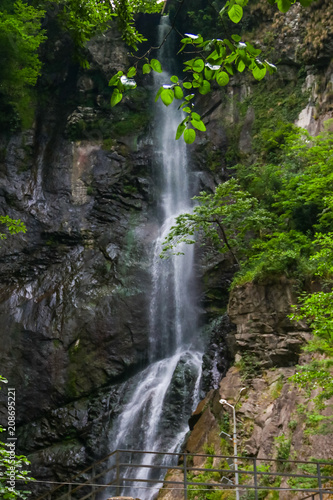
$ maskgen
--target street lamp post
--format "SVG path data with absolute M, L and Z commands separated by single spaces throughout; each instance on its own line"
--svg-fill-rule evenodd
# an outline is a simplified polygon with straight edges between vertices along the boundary
M 237 455 L 237 444 L 236 423 L 236 418 L 235 407 L 226 401 L 224 398 L 219 401 L 221 405 L 226 405 L 232 408 L 233 414 L 233 434 L 234 456 L 234 464 L 235 474 L 236 496 L 236 500 L 239 500 L 239 491 L 238 487 L 239 483 L 238 466 Z

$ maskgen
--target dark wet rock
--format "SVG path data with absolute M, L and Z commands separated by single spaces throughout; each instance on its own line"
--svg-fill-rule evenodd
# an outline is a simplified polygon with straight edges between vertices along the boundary
M 206 393 L 212 388 L 218 388 L 220 380 L 225 374 L 230 363 L 235 356 L 234 347 L 235 326 L 230 321 L 228 315 L 225 314 L 213 320 L 204 328 L 204 335 L 209 338 L 204 356 L 203 355 L 202 378 L 202 388 L 204 393 Z

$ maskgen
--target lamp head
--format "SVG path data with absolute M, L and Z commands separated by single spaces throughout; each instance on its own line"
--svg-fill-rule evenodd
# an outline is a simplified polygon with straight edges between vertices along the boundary
M 228 402 L 224 399 L 220 399 L 219 402 L 221 404 L 225 404 Z

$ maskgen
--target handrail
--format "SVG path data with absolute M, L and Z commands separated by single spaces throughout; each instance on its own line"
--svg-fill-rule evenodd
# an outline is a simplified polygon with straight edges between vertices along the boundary
M 299 500 L 306 500 L 310 498 L 312 499 L 310 500 L 315 500 L 315 496 L 319 494 L 317 493 L 313 493 L 309 495 L 305 497 L 304 497 L 301 499 Z
M 118 450 L 114 450 L 114 451 L 98 461 L 93 463 L 92 465 L 81 471 L 70 479 L 72 481 L 80 476 L 85 473 L 104 462 L 110 458 L 115 454 L 116 454 Z M 49 494 L 54 492 L 59 489 L 64 485 L 62 484 L 53 489 L 51 492 L 48 492 L 37 498 L 36 500 L 41 500 L 48 497 Z
M 111 487 L 115 489 L 118 496 L 122 487 L 128 487 L 123 484 L 146 484 L 137 488 L 156 488 L 161 489 L 171 486 L 184 490 L 184 500 L 187 500 L 189 487 L 204 487 L 218 489 L 235 489 L 236 485 L 229 479 L 235 476 L 235 470 L 222 468 L 211 468 L 195 467 L 190 464 L 192 458 L 197 457 L 219 459 L 224 460 L 237 458 L 232 456 L 176 452 L 157 452 L 128 449 L 130 450 L 119 449 L 114 451 L 77 474 L 68 482 L 61 484 L 38 497 L 34 500 L 69 500 L 73 498 L 83 500 L 96 500 L 96 495 L 99 491 Z M 319 499 L 323 500 L 323 494 L 333 494 L 333 489 L 324 487 L 323 482 L 333 480 L 333 476 L 322 475 L 321 468 L 326 465 L 333 465 L 331 461 L 315 461 L 270 459 L 253 457 L 241 457 L 237 456 L 240 468 L 236 471 L 240 477 L 239 491 L 254 490 L 256 500 L 258 497 L 258 492 L 262 490 L 273 491 L 289 491 L 309 493 L 303 500 L 319 495 Z M 316 480 L 318 486 L 310 488 L 275 487 L 268 484 L 262 485 L 261 480 L 267 476 L 272 478 L 303 478 Z M 179 465 L 167 465 L 159 464 L 153 465 L 134 463 L 129 459 L 126 463 L 126 455 L 130 457 L 133 453 L 141 455 L 146 454 L 152 454 L 158 456 L 178 458 Z M 228 483 L 224 484 L 215 480 L 211 482 L 197 482 L 186 476 L 188 472 L 204 472 L 218 473 L 224 476 L 229 474 Z M 299 474 L 296 469 L 294 473 L 286 471 L 286 465 L 308 464 L 316 465 L 317 473 L 309 474 Z M 135 471 L 138 467 L 159 471 L 160 479 L 143 479 L 135 477 Z M 172 469 L 182 473 L 183 480 L 163 480 L 162 471 Z M 274 472 L 260 470 L 260 463 L 274 463 L 278 471 Z M 75 482 L 79 477 L 90 472 L 88 479 L 82 482 Z M 83 496 L 71 496 L 79 491 L 85 488 L 82 492 Z M 254 470 L 248 470 L 244 468 L 248 462 Z M 284 465 L 283 470 L 279 471 L 279 463 Z M 95 481 L 104 477 L 102 484 Z M 123 472 L 126 467 L 127 472 L 125 477 Z M 115 458 L 115 464 L 109 463 Z M 244 479 L 248 484 L 241 484 Z M 67 492 L 63 489 L 67 485 Z M 91 488 L 90 493 L 86 488 Z M 107 462 L 106 467 L 102 466 Z

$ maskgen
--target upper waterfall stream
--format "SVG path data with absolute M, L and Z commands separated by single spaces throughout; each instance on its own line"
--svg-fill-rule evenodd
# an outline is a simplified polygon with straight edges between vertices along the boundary
M 195 303 L 195 282 L 193 274 L 193 247 L 188 245 L 181 249 L 186 255 L 165 260 L 160 259 L 162 243 L 174 222 L 176 216 L 185 211 L 191 211 L 191 199 L 186 147 L 183 141 L 175 141 L 175 136 L 180 117 L 176 103 L 166 108 L 162 103 L 158 103 L 156 111 L 154 139 L 156 152 L 156 182 L 160 187 L 160 229 L 154 245 L 154 252 L 152 256 L 152 292 L 149 315 L 149 331 L 150 339 L 149 366 L 136 376 L 132 384 L 132 393 L 129 401 L 113 426 L 113 435 L 110 451 L 117 449 L 132 449 L 154 451 L 175 452 L 181 444 L 188 430 L 188 419 L 199 400 L 199 390 L 201 374 L 202 352 L 197 333 L 197 307 Z M 157 488 L 147 488 L 144 482 L 132 484 L 127 482 L 122 494 L 151 500 L 158 492 Z M 152 453 L 133 457 L 134 462 L 148 465 L 157 463 L 170 464 L 165 458 L 158 459 Z M 141 479 L 156 477 L 148 468 L 143 467 L 139 469 L 130 469 L 122 476 Z M 168 17 L 162 17 L 159 29 L 159 44 L 163 41 L 170 28 Z M 159 55 L 162 67 L 168 66 L 168 45 L 171 41 L 169 36 L 168 42 L 163 45 Z M 169 80 L 171 75 L 164 71 L 155 77 L 156 89 Z M 159 474 L 157 479 L 164 479 Z

